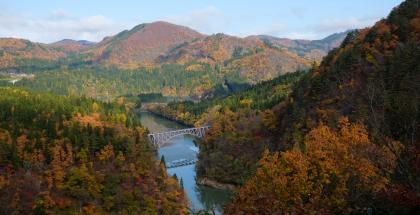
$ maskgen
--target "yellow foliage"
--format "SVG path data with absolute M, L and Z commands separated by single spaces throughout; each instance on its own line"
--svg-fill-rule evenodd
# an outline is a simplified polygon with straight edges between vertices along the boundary
M 117 98 L 117 102 L 116 100 L 117 104 L 122 105 L 125 103 L 125 98 L 124 97 L 121 97 Z
M 274 130 L 277 126 L 277 120 L 276 116 L 273 111 L 269 109 L 270 110 L 263 111 L 261 114 L 262 120 L 263 126 L 270 130 Z
M 253 100 L 251 99 L 242 99 L 241 101 L 240 99 L 240 104 L 246 106 L 246 107 L 250 107 L 253 102 Z
M 92 109 L 94 112 L 98 112 L 100 110 L 100 106 L 95 102 L 94 101 L 92 105 Z
M 198 71 L 203 70 L 203 66 L 200 64 L 195 64 L 188 66 L 185 70 L 189 72 Z
M 5 176 L 0 175 L 0 190 L 1 190 L 8 185 L 8 181 Z
M 121 166 L 121 164 L 122 166 L 125 160 L 125 158 L 122 152 L 120 150 L 115 160 L 116 164 Z
M 101 161 L 109 161 L 112 157 L 113 159 L 114 155 L 113 146 L 111 144 L 107 144 L 109 145 L 103 146 L 105 147 L 101 149 L 98 155 L 98 159 Z

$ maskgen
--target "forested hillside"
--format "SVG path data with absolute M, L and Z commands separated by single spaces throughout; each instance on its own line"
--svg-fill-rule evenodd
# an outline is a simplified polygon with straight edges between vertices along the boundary
M 162 116 L 191 125 L 199 123 L 200 119 L 205 119 L 204 114 L 208 113 L 211 109 L 228 109 L 234 111 L 245 108 L 262 111 L 271 108 L 282 101 L 291 93 L 293 85 L 305 74 L 305 71 L 296 71 L 296 72 L 280 76 L 272 80 L 263 82 L 243 90 L 230 94 L 229 90 L 220 89 L 215 92 L 215 97 L 198 102 L 198 103 L 190 101 L 178 102 L 173 102 L 166 105 L 149 105 L 148 110 Z M 229 95 L 225 96 L 226 92 Z
M 171 103 L 166 106 L 158 105 L 152 105 L 148 107 L 150 111 L 168 118 L 190 125 L 194 125 L 210 124 L 212 127 L 203 142 L 200 142 L 200 149 L 199 160 L 196 165 L 199 181 L 212 180 L 222 183 L 237 185 L 244 183 L 253 173 L 256 169 L 258 160 L 260 159 L 264 150 L 268 147 L 273 148 L 270 140 L 272 136 L 276 125 L 274 112 L 270 109 L 274 106 L 284 101 L 290 94 L 296 83 L 305 75 L 306 71 L 296 71 L 296 72 L 280 76 L 270 81 L 263 82 L 243 91 L 240 91 L 226 97 L 225 96 L 208 99 L 198 103 L 190 102 L 179 102 Z
M 82 95 L 102 100 L 112 100 L 118 97 L 128 95 L 137 95 L 143 93 L 160 93 L 166 96 L 185 98 L 193 98 L 198 99 L 205 93 L 211 91 L 216 84 L 223 83 L 224 76 L 205 65 L 201 65 L 197 70 L 186 71 L 190 65 L 162 65 L 161 67 L 148 69 L 144 68 L 133 70 L 125 70 L 90 67 L 83 67 L 76 69 L 63 69 L 37 74 L 31 79 L 23 79 L 14 85 L 30 90 L 41 91 L 46 91 L 62 95 Z
M 50 44 L 37 43 L 22 39 L 0 38 L 0 202 L 0 214 L 186 214 L 190 213 L 207 214 L 200 207 L 220 210 L 228 197 L 216 195 L 217 191 L 193 185 L 198 184 L 234 190 L 234 196 L 222 211 L 227 214 L 420 214 L 420 7 L 420 0 L 406 0 L 371 27 L 334 34 L 319 40 L 294 40 L 263 35 L 242 38 L 221 33 L 206 36 L 190 28 L 164 22 L 144 23 L 97 42 L 65 40 Z M 183 129 L 200 131 L 197 139 L 180 139 L 179 145 L 163 143 L 162 149 L 169 144 L 172 155 L 179 146 L 180 157 L 161 155 L 159 149 L 151 148 L 146 129 L 139 122 L 138 116 L 158 132 L 183 127 L 168 119 L 193 127 L 206 126 L 202 129 Z M 174 166 L 188 164 L 191 178 L 167 175 L 166 164 Z M 132 109 L 135 105 L 155 114 L 145 113 L 135 115 Z M 164 136 L 161 132 L 150 138 L 160 142 Z M 185 193 L 193 197 L 190 206 Z M 198 201 L 199 207 L 187 209 Z M 156 161 L 157 151 L 162 161 Z
M 208 111 L 199 121 L 194 116 L 195 110 L 185 103 L 169 105 L 162 111 L 173 117 L 212 125 L 204 140 L 200 142 L 200 159 L 197 165 L 198 177 L 241 186 L 237 192 L 235 199 L 224 211 L 228 214 L 262 214 L 289 213 L 364 213 L 369 210 L 374 210 L 378 213 L 411 213 L 419 208 L 419 144 L 418 135 L 420 70 L 418 61 L 420 50 L 420 13 L 418 0 L 407 0 L 391 12 L 387 18 L 376 23 L 373 27 L 350 32 L 342 44 L 327 55 L 319 66 L 315 66 L 296 83 L 289 98 L 277 101 L 277 105 L 265 111 L 256 111 L 246 107 L 236 108 L 204 102 L 198 103 L 193 107 L 206 107 Z M 271 95 L 272 91 L 268 90 L 266 95 Z
M 92 99 L 33 93 L 14 88 L 0 88 L 0 201 L 0 214 L 7 214 L 150 214 L 182 214 L 186 212 L 186 204 L 184 193 L 175 180 L 167 176 L 165 170 L 155 159 L 155 153 L 149 146 L 146 135 L 146 131 L 128 111 L 123 104 L 97 102 Z
M 336 33 L 319 40 L 293 40 L 285 38 L 278 38 L 270 36 L 265 35 L 255 36 L 250 37 L 256 37 L 260 39 L 270 47 L 274 47 L 280 49 L 285 49 L 295 53 L 302 57 L 316 61 L 321 61 L 324 56 L 332 49 L 338 47 L 344 39 L 349 31 L 345 31 L 347 32 Z
M 275 68 L 282 67 L 282 72 L 290 72 L 295 70 L 299 67 L 307 67 L 313 60 L 318 61 L 325 55 L 327 51 L 337 46 L 344 37 L 345 33 L 339 33 L 328 37 L 322 40 L 300 40 L 282 39 L 265 36 L 252 36 L 241 38 L 220 33 L 212 35 L 203 35 L 190 28 L 165 22 L 159 21 L 158 22 L 146 23 L 138 25 L 129 30 L 125 30 L 115 35 L 106 37 L 101 41 L 97 43 L 67 39 L 49 44 L 43 44 L 21 39 L 9 38 L 0 38 L 0 69 L 7 70 L 14 70 L 22 72 L 36 72 L 70 66 L 79 65 L 97 65 L 122 69 L 137 69 L 143 67 L 149 68 L 165 64 L 182 64 L 201 63 L 208 64 L 213 67 L 232 67 L 239 68 L 245 73 L 254 72 L 247 63 L 248 59 L 258 59 L 261 63 L 258 70 L 271 74 L 275 73 L 273 77 L 277 76 L 281 71 Z M 230 66 L 227 65 L 232 61 L 237 61 Z M 310 57 L 316 54 L 316 58 Z
M 355 31 L 349 34 L 339 48 L 330 52 L 319 67 L 315 68 L 302 79 L 286 102 L 275 109 L 275 122 L 273 140 L 275 153 L 266 153 L 260 163 L 255 175 L 239 189 L 235 199 L 226 209 L 226 214 L 251 213 L 321 213 L 325 214 L 338 213 L 362 213 L 373 209 L 376 213 L 405 214 L 418 212 L 420 200 L 419 155 L 420 148 L 418 134 L 420 127 L 418 123 L 419 116 L 420 68 L 416 59 L 420 59 L 420 2 L 416 0 L 407 0 L 393 10 L 387 18 L 376 23 L 372 28 Z
M 330 41 L 341 41 L 343 33 L 333 36 L 334 40 L 305 41 L 297 40 L 287 40 L 298 45 L 292 47 L 283 43 L 274 45 L 261 37 L 253 37 L 241 38 L 224 34 L 204 35 L 189 28 L 165 22 L 154 22 L 139 25 L 104 39 L 97 43 L 85 41 L 76 41 L 67 39 L 49 44 L 36 43 L 27 40 L 8 38 L 0 38 L 0 73 L 12 73 L 35 74 L 35 78 L 24 78 L 18 85 L 29 90 L 44 91 L 68 95 L 83 95 L 103 100 L 114 99 L 121 96 L 151 93 L 160 93 L 167 97 L 177 97 L 183 99 L 192 99 L 196 100 L 211 95 L 216 87 L 227 83 L 231 85 L 254 85 L 266 80 L 270 80 L 280 75 L 309 68 L 313 61 L 318 61 L 324 56 L 326 51 L 336 46 L 336 42 Z M 318 53 L 316 58 L 306 56 L 314 52 Z M 0 86 L 11 86 L 6 82 L 0 82 Z M 270 37 L 270 41 L 277 41 L 277 38 Z
M 96 43 L 84 40 L 78 40 L 78 41 L 70 39 L 64 39 L 50 44 L 47 44 L 51 47 L 57 48 L 68 52 L 73 52 L 80 51 L 84 49 L 86 49 L 94 45 Z
M 123 31 L 114 36 L 104 38 L 103 40 L 90 48 L 82 51 L 83 54 L 87 54 L 92 57 L 91 60 L 100 64 L 122 68 L 129 68 L 133 69 L 143 67 L 155 66 L 157 62 L 156 61 L 160 55 L 164 54 L 176 47 L 183 44 L 188 43 L 205 36 L 187 27 L 177 25 L 165 22 L 154 22 L 152 23 L 141 24 L 131 28 L 133 29 Z

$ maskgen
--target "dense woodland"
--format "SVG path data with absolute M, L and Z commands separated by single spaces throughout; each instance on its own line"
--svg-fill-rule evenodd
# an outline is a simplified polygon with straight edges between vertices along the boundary
M 155 152 L 149 145 L 146 136 L 147 132 L 124 106 L 123 101 L 119 103 L 102 103 L 86 98 L 55 96 L 57 95 L 32 93 L 17 88 L 0 88 L 0 201 L 0 214 L 137 214 L 141 213 L 154 214 L 176 214 L 185 213 L 187 204 L 183 192 L 175 179 L 167 176 L 164 167 L 155 160 Z
M 294 85 L 291 95 L 273 107 L 264 111 L 257 111 L 250 108 L 239 108 L 231 110 L 225 106 L 215 105 L 195 123 L 213 125 L 204 140 L 199 143 L 201 148 L 197 166 L 198 176 L 212 179 L 221 182 L 241 185 L 236 194 L 234 201 L 224 210 L 228 214 L 283 214 L 292 213 L 305 214 L 312 213 L 331 214 L 366 213 L 371 210 L 376 213 L 409 214 L 419 210 L 420 200 L 419 154 L 420 148 L 418 134 L 420 127 L 418 123 L 419 116 L 420 69 L 418 61 L 420 57 L 420 13 L 418 0 L 408 0 L 392 11 L 387 18 L 378 22 L 371 28 L 354 31 L 348 34 L 341 46 L 328 54 L 319 66 L 315 66 Z M 175 112 L 178 119 L 189 111 L 184 104 L 173 104 L 165 109 L 182 111 Z M 193 106 L 205 106 L 206 101 Z
M 179 121 L 185 124 L 193 125 L 201 119 L 206 118 L 205 114 L 209 112 L 212 109 L 216 109 L 236 111 L 240 109 L 248 108 L 254 110 L 262 111 L 271 108 L 282 101 L 291 93 L 293 85 L 304 75 L 305 71 L 297 71 L 293 73 L 282 75 L 270 81 L 265 81 L 250 87 L 245 87 L 245 89 L 240 91 L 226 89 L 214 90 L 213 97 L 208 99 L 205 99 L 200 102 L 187 101 L 181 102 L 172 102 L 167 105 L 149 105 L 148 109 L 155 113 L 174 120 Z
M 224 79 L 222 75 L 218 75 L 212 68 L 203 66 L 201 70 L 188 72 L 185 71 L 187 65 L 164 65 L 158 68 L 149 69 L 143 68 L 132 70 L 122 70 L 109 68 L 93 67 L 85 66 L 72 69 L 63 69 L 37 73 L 34 79 L 24 79 L 16 83 L 17 86 L 30 90 L 41 91 L 46 91 L 62 95 L 82 95 L 103 100 L 111 100 L 117 97 L 125 95 L 137 95 L 143 93 L 161 93 L 165 96 L 180 97 L 198 97 L 218 83 L 222 83 Z
M 225 210 L 229 214 L 234 214 L 240 211 L 247 213 L 253 211 L 259 212 L 276 211 L 306 213 L 362 213 L 370 208 L 378 213 L 412 213 L 419 210 L 420 200 L 419 154 L 420 148 L 418 136 L 420 127 L 418 123 L 419 116 L 420 68 L 416 59 L 420 59 L 420 13 L 418 0 L 408 0 L 392 11 L 387 18 L 378 22 L 371 29 L 364 29 L 350 33 L 339 48 L 329 53 L 319 67 L 315 68 L 298 83 L 290 98 L 274 109 L 276 122 L 272 139 L 276 151 L 282 152 L 264 156 L 256 173 L 239 191 L 234 202 Z M 347 161 L 335 160 L 340 153 L 344 153 L 340 159 L 351 159 Z M 281 202 L 287 202 L 292 204 L 282 206 Z M 328 196 L 328 202 L 324 202 L 324 196 Z M 267 204 L 278 200 L 278 204 Z M 361 146 L 364 152 L 358 151 Z M 363 162 L 367 163 L 357 168 Z
M 225 207 L 224 214 L 418 214 L 420 210 L 420 155 L 419 124 L 420 84 L 420 0 L 406 0 L 386 17 L 370 28 L 351 31 L 339 47 L 329 52 L 319 65 L 314 63 L 311 69 L 288 74 L 249 87 L 248 83 L 256 77 L 243 76 L 240 69 L 230 71 L 230 61 L 213 66 L 203 63 L 194 63 L 181 65 L 169 64 L 158 67 L 126 70 L 88 66 L 63 68 L 37 73 L 35 78 L 18 81 L 16 85 L 27 90 L 46 91 L 67 96 L 31 92 L 16 88 L 0 88 L 0 200 L 5 203 L 0 205 L 1 213 L 8 214 L 13 212 L 38 214 L 107 213 L 134 214 L 145 211 L 151 214 L 168 214 L 187 213 L 184 194 L 174 179 L 167 177 L 163 166 L 154 160 L 155 155 L 145 139 L 146 132 L 124 104 L 124 96 L 139 102 L 162 102 L 164 97 L 188 99 L 195 101 L 172 102 L 165 106 L 157 105 L 147 107 L 154 113 L 191 125 L 212 125 L 204 139 L 197 142 L 200 147 L 196 168 L 198 177 L 237 186 L 233 201 Z M 116 103 L 104 103 L 91 99 L 116 100 Z M 250 57 L 242 66 L 253 62 Z M 10 85 L 6 80 L 1 85 Z

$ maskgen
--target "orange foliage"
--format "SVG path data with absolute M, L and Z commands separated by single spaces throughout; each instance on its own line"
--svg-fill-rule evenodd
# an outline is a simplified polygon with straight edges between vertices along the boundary
M 83 126 L 91 125 L 93 127 L 101 127 L 105 124 L 104 123 L 100 118 L 100 114 L 96 113 L 92 113 L 91 115 L 87 115 L 81 116 L 83 115 L 79 114 L 73 118 L 77 121 Z
M 113 146 L 110 144 L 106 145 L 103 149 L 102 148 L 98 155 L 98 159 L 101 161 L 107 161 L 114 157 L 115 156 L 114 153 Z
M 198 71 L 203 70 L 203 66 L 200 64 L 195 64 L 188 66 L 185 70 L 189 72 Z
M 372 143 L 364 126 L 360 124 L 350 124 L 346 118 L 342 118 L 339 122 L 339 130 L 335 131 L 326 126 L 322 125 L 312 130 L 305 138 L 303 151 L 297 150 L 271 154 L 266 151 L 260 162 L 260 167 L 253 178 L 240 189 L 234 201 L 226 209 L 226 214 L 296 214 L 323 214 L 348 213 L 360 209 L 354 206 L 368 206 L 375 194 L 385 189 L 389 183 L 389 175 L 395 164 L 395 158 L 385 150 Z M 380 171 L 385 163 L 390 172 Z

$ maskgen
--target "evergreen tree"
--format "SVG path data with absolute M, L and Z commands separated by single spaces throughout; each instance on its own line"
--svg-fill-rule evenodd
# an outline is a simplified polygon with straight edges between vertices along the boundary
M 182 179 L 181 177 L 180 181 L 180 185 L 183 190 L 184 188 L 183 177 Z
M 160 164 L 164 166 L 166 169 L 166 163 L 164 155 L 161 156 Z

